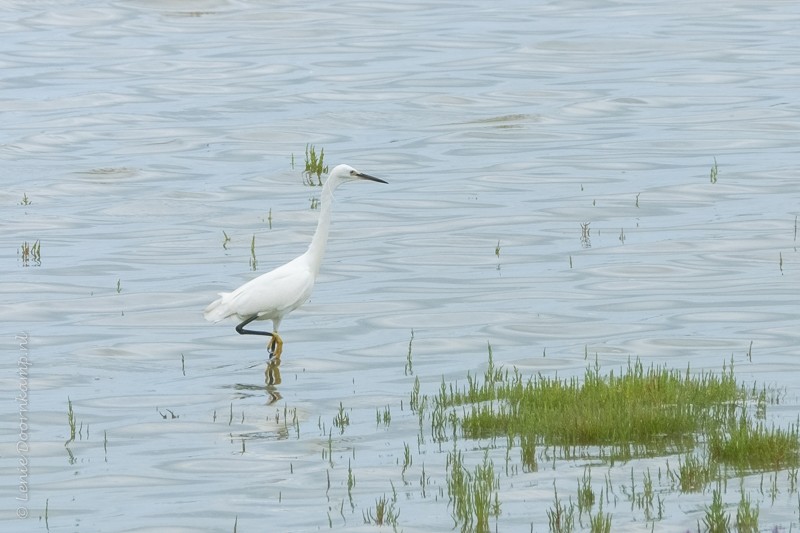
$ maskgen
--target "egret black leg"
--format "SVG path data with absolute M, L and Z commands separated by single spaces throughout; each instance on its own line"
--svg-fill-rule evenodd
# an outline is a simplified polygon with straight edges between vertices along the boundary
M 244 329 L 244 326 L 257 319 L 257 314 L 240 323 L 236 328 L 237 333 L 244 335 L 246 334 L 266 336 L 270 336 L 271 340 L 267 344 L 267 348 L 270 354 L 270 358 L 280 359 L 283 342 L 281 338 L 276 332 L 272 332 L 253 330 Z
M 256 335 L 273 336 L 272 332 L 263 331 L 251 330 L 244 329 L 244 325 L 245 326 L 259 317 L 255 315 L 245 320 L 235 327 L 237 333 L 244 335 L 247 334 Z

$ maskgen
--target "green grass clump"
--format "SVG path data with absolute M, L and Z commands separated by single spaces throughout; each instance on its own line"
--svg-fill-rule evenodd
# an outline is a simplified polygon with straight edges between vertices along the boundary
M 305 150 L 305 167 L 303 172 L 304 180 L 304 184 L 312 186 L 322 186 L 322 182 L 321 175 L 328 173 L 328 166 L 324 164 L 324 149 L 320 149 L 319 155 L 317 155 L 316 148 L 313 144 L 307 144 Z M 316 176 L 316 183 L 314 182 L 313 177 Z
M 464 465 L 463 454 L 459 449 L 448 454 L 447 463 L 448 468 L 447 485 L 453 519 L 463 532 L 487 533 L 491 531 L 489 524 L 490 517 L 496 517 L 500 515 L 499 490 L 499 479 L 494 472 L 494 467 L 488 455 L 484 455 L 483 463 L 475 467 L 474 471 L 469 471 Z
M 590 510 L 595 503 L 596 499 L 596 495 L 591 484 L 591 474 L 588 469 L 584 471 L 583 478 L 578 480 L 577 499 L 579 514 L 582 515 Z
M 32 263 L 37 266 L 41 266 L 41 260 L 40 241 L 36 240 L 32 245 L 26 241 L 21 245 L 18 254 L 20 256 L 23 266 L 28 266 Z
M 596 514 L 590 517 L 590 529 L 591 533 L 611 533 L 611 515 L 607 513 L 603 513 L 602 509 Z
M 698 455 L 692 454 L 687 454 L 679 464 L 677 475 L 678 487 L 682 493 L 701 492 L 706 485 L 719 476 L 719 466 L 703 460 Z M 672 471 L 667 472 L 673 479 L 676 477 Z
M 754 506 L 749 495 L 742 493 L 740 502 L 737 509 L 736 522 L 736 526 L 738 533 L 758 533 L 759 529 L 758 525 L 759 509 L 757 504 Z
M 337 413 L 333 420 L 333 425 L 339 429 L 342 435 L 350 423 L 350 419 L 349 415 L 345 410 L 342 403 L 340 402 L 339 408 Z
M 800 436 L 798 432 L 798 427 L 795 423 L 787 430 L 774 427 L 767 429 L 762 421 L 752 423 L 743 413 L 737 422 L 730 424 L 726 431 L 718 431 L 711 434 L 709 441 L 709 451 L 712 459 L 746 469 L 758 470 L 779 469 L 789 467 L 797 467 L 800 462 Z
M 373 524 L 378 526 L 391 525 L 396 529 L 399 513 L 396 507 L 396 494 L 390 499 L 384 495 L 377 499 L 374 509 L 369 509 L 361 513 L 365 524 Z
M 789 497 L 796 502 L 800 462 L 800 421 L 780 427 L 771 424 L 767 409 L 781 400 L 781 391 L 754 384 L 745 386 L 736 380 L 732 363 L 714 371 L 677 370 L 633 359 L 613 370 L 601 369 L 597 361 L 575 376 L 523 375 L 519 369 L 496 368 L 489 345 L 488 364 L 484 373 L 455 382 L 443 379 L 431 395 L 422 394 L 420 378 L 414 377 L 409 406 L 419 418 L 418 450 L 426 445 L 426 431 L 432 443 L 453 443 L 446 464 L 446 497 L 457 531 L 497 531 L 502 520 L 499 500 L 516 501 L 500 495 L 502 490 L 539 485 L 565 459 L 570 469 L 583 464 L 583 472 L 570 494 L 561 495 L 553 482 L 553 499 L 545 512 L 550 532 L 610 532 L 628 519 L 618 504 L 623 497 L 636 517 L 649 530 L 656 529 L 680 494 L 691 494 L 688 501 L 700 501 L 691 512 L 698 531 L 756 533 L 759 529 L 759 507 L 776 503 L 779 471 L 788 471 Z M 616 488 L 612 476 L 613 468 L 621 461 L 631 465 L 630 482 Z M 417 462 L 410 459 L 411 446 L 404 442 L 400 475 L 405 483 Z M 496 475 L 491 459 L 500 455 L 498 440 L 505 443 L 505 477 Z M 761 471 L 761 496 L 752 496 L 744 480 Z M 734 500 L 726 493 L 731 476 L 741 476 L 740 500 Z M 475 450 L 483 450 L 483 461 L 466 465 L 465 455 Z M 603 483 L 592 483 L 594 468 L 610 469 Z M 423 462 L 420 484 L 424 493 L 430 482 L 429 469 Z M 646 457 L 646 471 L 637 471 L 641 462 L 627 462 Z M 657 457 L 666 458 L 666 469 L 653 463 Z M 764 487 L 765 472 L 771 472 L 769 488 Z M 531 523 L 531 530 L 544 530 L 543 524 Z M 445 494 L 442 483 L 438 483 L 440 500 Z
M 432 397 L 433 410 L 429 414 L 433 438 L 440 443 L 460 434 L 471 439 L 503 437 L 519 440 L 525 470 L 532 471 L 537 469 L 537 447 L 556 447 L 566 455 L 586 452 L 586 447 L 599 447 L 598 456 L 616 460 L 693 451 L 698 443 L 707 444 L 707 460 L 687 454 L 676 477 L 683 491 L 698 491 L 717 475 L 720 462 L 744 469 L 773 469 L 797 466 L 800 462 L 800 436 L 796 424 L 787 430 L 766 428 L 760 416 L 747 416 L 750 404 L 761 406 L 764 395 L 737 383 L 732 365 L 724 365 L 721 373 L 681 371 L 653 365 L 647 368 L 637 359 L 618 371 L 601 375 L 598 363 L 587 368 L 582 378 L 563 378 L 538 375 L 525 379 L 516 368 L 513 372 L 495 368 L 489 346 L 489 365 L 482 380 L 468 374 L 466 386 L 442 383 L 438 394 Z M 420 400 L 418 391 L 411 407 L 427 403 L 427 397 Z
M 712 491 L 712 503 L 706 506 L 705 515 L 703 519 L 703 523 L 706 532 L 713 533 L 728 533 L 730 530 L 730 516 L 725 511 L 725 507 L 722 498 L 722 489 L 719 488 Z
M 718 375 L 710 373 L 692 375 L 689 369 L 684 372 L 652 366 L 646 370 L 639 360 L 630 363 L 624 371 L 602 376 L 597 367 L 587 369 L 583 378 L 564 379 L 539 375 L 525 381 L 517 371 L 513 375 L 498 373 L 491 364 L 485 380 L 480 383 L 468 376 L 467 388 L 460 391 L 442 389 L 435 405 L 445 407 L 464 404 L 472 404 L 460 421 L 464 435 L 470 439 L 510 434 L 524 436 L 535 434 L 541 443 L 566 447 L 596 445 L 601 446 L 619 446 L 622 442 L 661 450 L 668 446 L 680 449 L 694 442 L 695 435 L 705 427 L 718 425 L 746 395 L 746 391 L 737 385 L 731 368 Z
M 574 530 L 574 504 L 570 501 L 569 505 L 564 504 L 559 498 L 557 490 L 554 487 L 554 507 L 546 511 L 548 519 L 549 531 L 553 533 L 572 533 Z

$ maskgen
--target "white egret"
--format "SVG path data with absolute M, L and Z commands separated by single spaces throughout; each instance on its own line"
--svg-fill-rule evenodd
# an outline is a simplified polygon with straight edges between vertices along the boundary
M 304 304 L 310 296 L 323 258 L 329 231 L 334 190 L 346 181 L 367 180 L 383 183 L 387 182 L 359 171 L 348 165 L 338 165 L 330 173 L 322 189 L 318 224 L 307 251 L 293 260 L 244 284 L 232 292 L 219 293 L 220 297 L 209 305 L 204 311 L 204 317 L 210 321 L 217 322 L 234 315 L 243 321 L 235 327 L 238 334 L 248 334 L 272 336 L 267 346 L 271 358 L 280 359 L 283 343 L 278 331 L 282 319 L 289 313 Z M 254 320 L 272 320 L 273 332 L 243 329 Z

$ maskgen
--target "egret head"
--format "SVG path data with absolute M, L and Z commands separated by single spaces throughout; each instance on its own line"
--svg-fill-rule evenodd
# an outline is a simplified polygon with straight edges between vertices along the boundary
M 333 168 L 333 169 L 329 174 L 328 179 L 334 187 L 341 183 L 351 181 L 364 180 L 373 181 L 381 183 L 387 183 L 387 182 L 379 178 L 368 175 L 346 164 L 341 164 Z

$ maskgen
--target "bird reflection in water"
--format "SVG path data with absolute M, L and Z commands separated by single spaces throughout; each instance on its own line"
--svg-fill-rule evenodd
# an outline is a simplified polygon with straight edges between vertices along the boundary
M 277 391 L 272 391 L 271 389 L 276 386 L 281 384 L 281 379 L 280 366 L 281 360 L 278 358 L 272 358 L 267 363 L 265 371 L 265 384 L 268 394 L 275 392 L 277 395 Z

